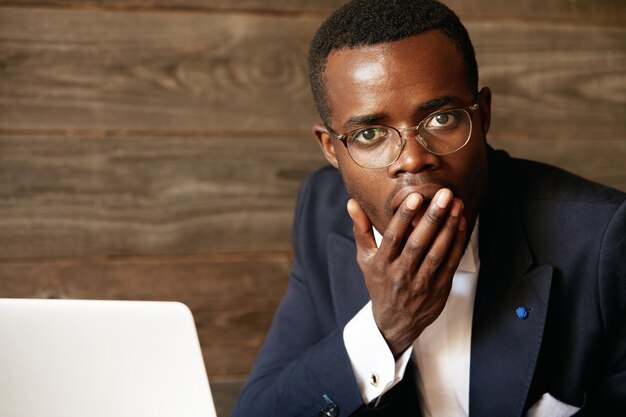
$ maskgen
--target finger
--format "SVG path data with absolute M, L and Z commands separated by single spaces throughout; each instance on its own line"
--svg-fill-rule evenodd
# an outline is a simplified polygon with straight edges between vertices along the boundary
M 411 229 L 412 222 L 416 215 L 419 208 L 423 203 L 424 199 L 422 195 L 418 193 L 410 193 L 405 199 L 396 212 L 390 221 L 383 235 L 383 239 L 379 249 L 379 254 L 389 259 L 394 258 L 400 254 L 404 245 L 407 235 Z
M 461 217 L 458 224 L 457 231 L 448 258 L 440 270 L 433 276 L 428 277 L 429 283 L 428 288 L 424 288 L 424 280 L 416 279 L 413 284 L 416 291 L 426 291 L 432 303 L 433 311 L 433 320 L 436 319 L 444 308 L 451 291 L 454 277 L 459 264 L 465 250 L 466 234 L 466 221 L 464 217 Z
M 431 245 L 434 236 L 435 236 L 446 216 L 450 203 L 453 199 L 452 192 L 448 189 L 441 189 L 435 195 L 428 208 L 415 227 L 408 238 L 401 255 L 404 257 L 407 264 L 415 266 L 422 258 L 425 252 Z
M 372 223 L 358 202 L 354 199 L 350 199 L 347 204 L 347 210 L 353 222 L 353 228 L 357 249 L 358 251 L 362 250 L 367 252 L 372 251 L 376 251 L 377 248 L 372 228 Z
M 439 276 L 438 280 L 447 290 L 448 293 L 451 289 L 452 281 L 466 248 L 467 224 L 465 217 L 460 217 L 456 234 L 449 256 L 439 272 Z
M 451 288 L 453 279 L 466 248 L 467 225 L 465 217 L 460 217 L 457 231 L 448 256 L 444 263 L 438 272 L 436 280 L 434 281 L 437 287 L 444 289 L 447 294 Z
M 447 262 L 449 256 L 454 255 L 452 251 L 460 221 L 460 217 L 463 210 L 463 204 L 460 199 L 455 198 L 450 205 L 450 209 L 437 233 L 435 234 L 429 247 L 425 251 L 418 270 L 420 275 L 426 277 L 435 277 L 438 271 L 445 262 Z M 413 248 L 421 245 L 413 241 L 413 239 L 419 239 L 412 233 L 405 246 L 408 253 Z M 407 256 L 414 261 L 415 257 L 411 254 Z M 414 263 L 413 267 L 418 265 Z

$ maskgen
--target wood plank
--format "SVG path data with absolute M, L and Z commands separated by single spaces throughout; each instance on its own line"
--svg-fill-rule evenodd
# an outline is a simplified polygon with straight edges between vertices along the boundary
M 624 138 L 626 131 L 626 46 L 626 29 L 596 29 L 567 26 L 556 28 L 550 25 L 534 25 L 530 26 L 514 25 L 506 29 L 500 25 L 485 23 L 470 26 L 471 35 L 478 39 L 476 48 L 482 85 L 490 86 L 494 92 L 492 132 L 501 136 L 511 136 L 545 140 L 577 140 L 581 138 L 594 141 L 600 138 Z
M 0 219 L 0 259 L 82 256 L 181 254 L 270 251 L 291 251 L 290 233 L 296 193 L 304 176 L 326 162 L 313 139 L 299 138 L 258 139 L 252 138 L 152 138 L 24 137 L 0 137 Z M 514 155 L 545 161 L 626 191 L 626 139 L 533 140 L 489 135 L 493 146 L 506 148 Z
M 11 137 L 0 138 L 0 258 L 89 256 L 110 255 L 188 254 L 214 252 L 287 251 L 291 249 L 290 232 L 296 193 L 304 176 L 324 162 L 315 139 L 291 137 L 269 139 L 248 137 L 212 138 L 181 137 L 177 138 L 59 137 Z
M 482 20 L 487 19 L 520 19 L 536 21 L 538 20 L 575 21 L 585 24 L 608 24 L 623 25 L 626 21 L 626 3 L 619 0 L 574 1 L 568 0 L 521 0 L 513 2 L 509 0 L 443 0 L 446 4 L 464 19 Z M 104 3 L 100 0 L 0 0 L 0 5 L 6 5 L 68 7 L 135 10 L 140 9 L 152 9 L 206 11 L 241 11 L 263 13 L 319 13 L 328 14 L 345 4 L 346 0 L 233 0 L 226 2 L 222 0 L 108 0 Z
M 207 14 L 144 12 L 108 12 L 88 10 L 65 10 L 2 8 L 0 12 L 0 127 L 7 129 L 116 129 L 199 131 L 244 131 L 309 129 L 314 113 L 305 67 L 308 42 L 319 22 L 319 18 Z
M 537 22 L 548 21 L 587 25 L 613 25 L 623 27 L 626 22 L 626 3 L 620 0 L 594 0 L 590 1 L 554 0 L 519 0 L 515 1 L 507 0 L 442 0 L 445 4 L 455 11 L 463 21 L 507 20 Z
M 114 299 L 131 300 L 171 300 L 184 302 L 193 312 L 209 377 L 243 377 L 249 372 L 259 347 L 264 338 L 276 308 L 286 288 L 289 267 L 289 255 L 279 254 L 237 255 L 217 257 L 196 256 L 172 257 L 120 258 L 116 259 L 98 258 L 66 259 L 54 261 L 24 261 L 0 262 L 0 297 L 23 298 Z
M 245 382 L 245 379 L 225 380 L 215 378 L 210 381 L 212 393 L 218 417 L 230 417 L 234 409 L 237 400 Z
M 7 131 L 75 130 L 183 132 L 305 132 L 317 119 L 310 96 L 305 61 L 309 40 L 322 18 L 297 15 L 280 17 L 249 14 L 206 14 L 47 9 L 2 8 L 0 16 L 0 129 Z M 468 26 L 476 44 L 483 85 L 492 85 L 495 95 L 494 131 L 542 139 L 588 137 L 623 136 L 626 124 L 626 42 L 626 28 L 507 22 L 472 23 Z

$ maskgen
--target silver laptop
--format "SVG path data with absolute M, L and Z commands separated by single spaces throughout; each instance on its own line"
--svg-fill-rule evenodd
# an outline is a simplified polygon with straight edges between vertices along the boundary
M 175 302 L 13 299 L 0 299 L 0 417 L 217 417 L 192 314 L 184 304 Z

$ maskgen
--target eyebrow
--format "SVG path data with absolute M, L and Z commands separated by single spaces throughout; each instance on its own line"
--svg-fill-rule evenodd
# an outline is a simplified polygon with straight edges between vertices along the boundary
M 438 97 L 425 102 L 418 105 L 418 109 L 422 110 L 431 111 L 435 110 L 444 106 L 451 103 L 458 104 L 462 103 L 460 99 L 454 96 L 447 95 L 445 96 Z
M 354 116 L 351 116 L 342 126 L 344 130 L 348 130 L 355 127 L 360 126 L 367 126 L 376 124 L 380 124 L 387 116 L 383 113 L 375 113 L 371 114 Z
M 352 116 L 343 124 L 342 128 L 345 130 L 360 126 L 366 126 L 380 124 L 388 117 L 385 113 L 373 113 L 371 114 Z M 447 95 L 445 96 L 437 97 L 422 103 L 417 106 L 417 110 L 421 112 L 431 112 L 444 106 L 451 103 L 460 104 L 461 100 L 455 96 Z

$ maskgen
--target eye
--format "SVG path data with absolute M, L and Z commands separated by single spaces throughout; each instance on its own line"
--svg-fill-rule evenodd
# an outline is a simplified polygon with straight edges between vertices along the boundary
M 449 111 L 443 111 L 435 114 L 425 121 L 425 129 L 447 129 L 456 127 L 461 119 L 461 115 L 459 110 L 451 110 Z
M 370 145 L 381 142 L 386 139 L 389 135 L 389 130 L 384 127 L 368 127 L 366 128 L 358 129 L 354 131 L 349 135 L 350 141 L 357 145 Z

